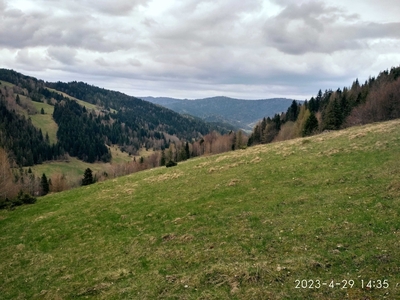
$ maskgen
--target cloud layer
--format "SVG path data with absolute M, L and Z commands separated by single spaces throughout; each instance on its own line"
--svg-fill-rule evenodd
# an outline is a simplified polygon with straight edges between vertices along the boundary
M 205 1 L 119 0 L 115 1 L 97 0 L 72 1 L 50 0 L 0 0 L 0 62 L 3 67 L 10 68 L 51 81 L 81 80 L 112 89 L 118 89 L 130 94 L 140 96 L 148 95 L 193 98 L 222 95 L 253 99 L 279 96 L 303 99 L 315 94 L 319 89 L 332 88 L 350 84 L 355 77 L 364 78 L 383 70 L 400 64 L 400 24 L 395 17 L 400 13 L 395 1 L 385 0 L 379 3 L 368 0 L 357 6 L 344 1 L 276 1 L 235 1 L 229 0 Z M 391 11 L 385 14 L 382 7 Z

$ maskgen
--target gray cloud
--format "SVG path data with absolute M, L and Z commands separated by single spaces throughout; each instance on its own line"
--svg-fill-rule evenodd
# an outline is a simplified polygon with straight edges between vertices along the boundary
M 356 77 L 368 76 L 399 63 L 400 31 L 396 18 L 384 23 L 380 18 L 373 19 L 375 11 L 382 9 L 380 4 L 371 0 L 353 3 L 343 0 L 310 1 L 306 0 L 242 1 L 237 0 L 197 1 L 193 0 L 169 2 L 158 0 L 115 1 L 75 0 L 71 1 L 51 0 L 34 0 L 34 5 L 21 6 L 22 0 L 0 0 L 0 64 L 21 71 L 28 70 L 31 74 L 47 80 L 81 80 L 113 89 L 123 88 L 129 94 L 168 96 L 180 96 L 190 98 L 222 94 L 230 96 L 256 99 L 271 96 L 298 96 L 301 100 L 323 88 L 336 88 L 349 83 Z M 388 8 L 395 0 L 382 0 L 382 5 Z M 55 75 L 64 77 L 48 78 Z
M 328 6 L 322 2 L 316 2 L 312 1 L 298 5 L 299 4 L 289 4 L 275 17 L 266 21 L 264 29 L 267 44 L 272 46 L 285 53 L 300 55 L 310 52 L 317 53 L 332 53 L 337 51 L 363 49 L 367 47 L 366 40 L 377 38 L 400 38 L 400 23 L 380 24 L 372 22 L 360 22 L 358 14 L 349 14 L 342 10 L 336 7 Z
M 115 0 L 111 1 L 107 0 L 74 0 L 70 1 L 56 0 L 42 0 L 45 4 L 54 7 L 62 8 L 64 11 L 68 11 L 78 13 L 92 14 L 97 13 L 104 15 L 113 16 L 124 16 L 128 15 L 135 9 L 140 6 L 146 6 L 150 0 Z
M 109 25 L 99 16 L 85 12 L 85 10 L 65 10 L 61 15 L 54 11 L 49 10 L 41 12 L 25 12 L 19 9 L 13 9 L 6 6 L 3 1 L 0 6 L 2 15 L 0 22 L 0 43 L 1 47 L 18 49 L 27 47 L 50 46 L 59 46 L 72 47 L 104 52 L 110 52 L 122 49 L 127 49 L 131 47 L 133 43 L 127 37 L 134 37 L 136 31 L 131 28 L 128 32 L 124 28 L 117 25 Z M 133 6 L 145 1 L 132 2 L 126 1 L 120 1 L 113 4 L 114 9 L 124 10 L 125 5 Z M 97 9 L 101 10 L 106 8 L 106 1 L 100 1 L 97 5 Z M 114 30 L 121 30 L 120 34 L 115 34 Z M 124 35 L 125 41 L 119 37 Z M 112 13 L 115 11 L 111 10 L 108 12 Z M 129 12 L 128 8 L 125 12 Z
M 76 58 L 77 52 L 75 49 L 73 49 L 66 47 L 50 47 L 47 51 L 49 57 L 67 65 L 73 65 L 78 62 Z
M 86 4 L 86 7 L 94 8 L 98 11 L 104 14 L 121 16 L 122 15 L 127 15 L 135 8 L 140 5 L 146 5 L 150 0 L 115 0 L 111 1 L 107 0 L 87 0 L 81 1 L 77 1 L 80 6 L 82 2 Z

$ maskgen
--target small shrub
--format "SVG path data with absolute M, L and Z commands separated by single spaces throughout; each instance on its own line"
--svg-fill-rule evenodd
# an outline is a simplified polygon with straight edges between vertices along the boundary
M 17 206 L 20 206 L 26 204 L 33 204 L 35 203 L 37 199 L 29 194 L 27 193 L 23 193 L 21 190 L 18 195 L 15 199 L 9 200 L 8 198 L 0 200 L 0 209 L 11 209 Z
M 7 198 L 3 199 L 0 199 L 0 209 L 6 209 L 10 207 L 11 205 L 11 201 Z
M 33 204 L 35 203 L 37 199 L 34 197 L 27 193 L 20 193 L 20 196 L 19 194 L 18 198 L 22 204 Z
M 169 161 L 166 165 L 167 169 L 169 167 L 177 166 L 177 163 L 173 161 Z

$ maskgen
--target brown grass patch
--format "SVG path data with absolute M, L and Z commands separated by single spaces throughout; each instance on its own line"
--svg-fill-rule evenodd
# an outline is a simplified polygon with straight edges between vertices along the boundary
M 196 169 L 200 169 L 205 167 L 211 163 L 212 162 L 207 161 L 209 162 L 204 162 L 199 164 L 193 167 Z
M 364 132 L 360 132 L 355 134 L 349 135 L 349 139 L 351 140 L 364 137 L 366 136 L 366 133 Z
M 143 179 L 146 181 L 151 183 L 164 181 L 169 180 L 171 180 L 176 179 L 180 177 L 185 174 L 181 171 L 178 171 L 178 172 L 162 174 L 163 175 L 154 176 L 147 178 Z
M 181 241 L 184 242 L 188 242 L 193 240 L 194 238 L 194 236 L 190 234 L 185 234 L 179 237 L 180 242 Z
M 167 242 L 175 239 L 176 237 L 176 235 L 172 233 L 168 234 L 166 234 L 162 236 L 162 238 L 163 242 Z
M 216 162 L 220 162 L 228 158 L 230 158 L 230 156 L 226 155 L 224 155 L 219 157 L 214 161 Z
M 261 158 L 257 156 L 258 157 L 256 157 L 249 162 L 251 163 L 258 163 L 262 161 L 262 159 Z
M 226 185 L 229 186 L 233 186 L 237 185 L 240 181 L 240 179 L 233 179 Z

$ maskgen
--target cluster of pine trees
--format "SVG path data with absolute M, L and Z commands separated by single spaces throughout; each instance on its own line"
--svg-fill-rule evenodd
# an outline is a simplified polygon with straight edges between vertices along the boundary
M 393 119 L 400 117 L 400 66 L 380 73 L 377 78 L 371 77 L 361 85 L 358 80 L 354 81 L 351 87 L 340 88 L 335 91 L 327 90 L 323 93 L 320 89 L 316 97 L 313 97 L 302 104 L 294 101 L 285 113 L 277 114 L 272 118 L 265 118 L 255 126 L 252 133 L 249 138 L 248 145 L 268 143 L 275 141 L 280 141 L 303 136 L 307 136 L 329 130 L 337 130 L 346 127 Z
M 98 161 L 109 162 L 111 159 L 111 153 L 105 145 L 104 137 L 102 131 L 102 124 L 97 124 L 92 115 L 87 113 L 85 107 L 81 106 L 76 102 L 71 100 L 64 100 L 63 103 L 56 103 L 54 107 L 53 119 L 55 120 L 59 127 L 57 134 L 58 143 L 60 144 L 62 148 L 72 156 L 77 157 L 82 160 L 91 163 Z
M 0 147 L 6 148 L 13 153 L 13 158 L 19 166 L 31 166 L 35 164 L 40 164 L 44 161 L 56 159 L 64 155 L 64 150 L 59 144 L 55 145 L 50 145 L 49 138 L 47 134 L 44 136 L 41 130 L 34 127 L 31 121 L 23 116 L 9 110 L 3 94 L 0 88 Z

